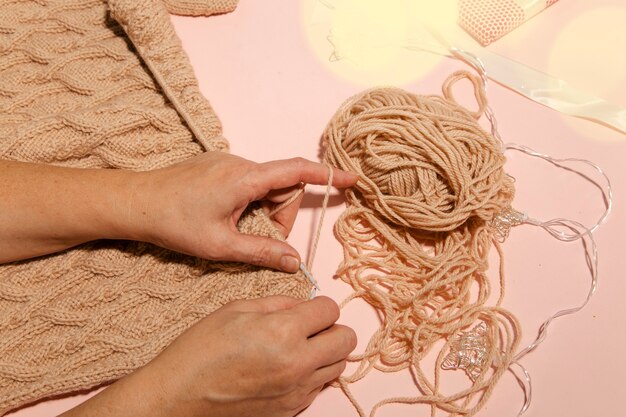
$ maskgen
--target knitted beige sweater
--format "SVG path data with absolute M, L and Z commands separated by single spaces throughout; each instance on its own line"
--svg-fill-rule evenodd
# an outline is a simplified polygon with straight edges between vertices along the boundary
M 0 0 L 0 159 L 37 162 L 73 167 L 149 170 L 172 164 L 208 150 L 228 150 L 218 119 L 199 90 L 191 68 L 166 12 L 204 16 L 233 10 L 235 0 Z M 0 266 L 0 415 L 38 399 L 90 388 L 119 378 L 147 363 L 186 328 L 230 300 L 284 294 L 306 299 L 310 289 L 304 277 L 238 264 L 219 264 L 170 252 L 151 245 L 135 242 L 99 241 L 38 259 Z M 246 212 L 239 225 L 244 233 L 281 237 L 268 219 L 259 209 Z

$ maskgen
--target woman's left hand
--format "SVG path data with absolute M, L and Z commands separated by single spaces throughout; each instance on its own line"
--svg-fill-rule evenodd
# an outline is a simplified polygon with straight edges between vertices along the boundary
M 268 211 L 274 206 L 289 199 L 305 183 L 322 185 L 328 183 L 329 167 L 300 158 L 262 163 L 256 163 L 233 155 L 220 152 L 209 152 L 163 169 L 140 173 L 136 177 L 129 215 L 137 240 L 147 241 L 172 250 L 212 260 L 244 262 L 294 273 L 299 268 L 300 260 L 298 252 L 285 242 L 275 239 L 241 234 L 236 226 L 241 215 L 251 202 L 259 200 Z M 294 202 L 272 216 L 273 223 L 286 238 L 294 223 L 302 198 L 302 193 Z M 337 187 L 349 187 L 356 183 L 358 177 L 354 174 L 334 169 L 333 185 Z

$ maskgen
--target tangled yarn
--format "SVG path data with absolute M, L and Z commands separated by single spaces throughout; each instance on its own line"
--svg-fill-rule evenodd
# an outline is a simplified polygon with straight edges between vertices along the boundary
M 427 404 L 433 416 L 440 410 L 452 415 L 472 416 L 484 405 L 498 380 L 511 364 L 520 339 L 520 327 L 516 318 L 501 306 L 504 294 L 504 284 L 501 263 L 499 295 L 494 305 L 488 305 L 492 285 L 486 275 L 491 244 L 501 253 L 492 223 L 499 214 L 509 209 L 514 195 L 513 180 L 502 170 L 505 160 L 498 141 L 476 123 L 487 105 L 481 80 L 469 73 L 461 71 L 451 75 L 444 84 L 443 97 L 415 95 L 398 88 L 380 88 L 368 90 L 347 100 L 334 115 L 322 137 L 326 163 L 359 174 L 360 179 L 356 187 L 346 192 L 347 208 L 335 225 L 335 234 L 343 246 L 344 258 L 336 274 L 355 290 L 345 303 L 360 297 L 376 309 L 381 319 L 381 326 L 372 336 L 364 352 L 350 358 L 359 364 L 355 371 L 337 382 L 363 417 L 365 413 L 352 394 L 348 384 L 361 380 L 372 368 L 386 373 L 410 369 L 419 390 L 419 396 L 386 399 L 375 405 L 370 415 L 387 403 Z M 454 394 L 444 394 L 441 388 L 442 368 L 463 369 L 472 381 L 467 388 Z M 463 78 L 474 84 L 478 110 L 472 113 L 454 101 L 452 86 Z M 443 341 L 443 347 L 436 357 L 434 376 L 427 375 L 420 363 Z

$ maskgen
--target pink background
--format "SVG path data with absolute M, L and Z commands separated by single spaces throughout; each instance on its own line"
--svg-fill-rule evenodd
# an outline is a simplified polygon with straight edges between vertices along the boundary
M 299 156 L 317 160 L 318 139 L 325 125 L 341 102 L 363 88 L 333 74 L 312 52 L 304 30 L 307 20 L 303 18 L 300 2 L 279 0 L 242 0 L 236 12 L 207 19 L 173 17 L 174 24 L 195 69 L 203 92 L 219 114 L 233 153 L 259 162 Z M 626 345 L 626 290 L 624 245 L 626 176 L 624 172 L 625 136 L 614 131 L 585 121 L 574 121 L 492 83 L 488 94 L 498 118 L 501 134 L 507 142 L 518 142 L 554 156 L 588 158 L 604 168 L 614 184 L 614 213 L 596 235 L 600 251 L 600 283 L 595 297 L 581 313 L 556 321 L 545 344 L 522 361 L 533 376 L 533 403 L 526 416 L 566 415 L 571 417 L 624 415 L 622 402 L 626 394 L 624 349 Z M 508 287 L 504 305 L 518 316 L 524 328 L 523 345 L 532 340 L 540 323 L 557 309 L 576 305 L 584 299 L 589 281 L 579 243 L 560 243 L 537 228 L 527 226 L 514 229 L 504 246 Z M 511 153 L 506 168 L 517 180 L 516 207 L 538 218 L 569 217 L 591 224 L 602 210 L 598 191 L 574 175 L 516 153 Z M 563 26 L 591 8 L 605 6 L 625 7 L 622 0 L 582 1 L 569 0 L 553 6 L 488 48 L 547 72 L 551 47 Z M 331 227 L 343 208 L 340 198 L 328 211 L 313 271 L 324 292 L 339 301 L 350 292 L 347 285 L 331 278 L 342 256 Z M 352 389 L 367 411 L 377 401 L 390 396 L 417 394 L 406 376 L 371 375 Z M 523 401 L 522 394 L 510 373 L 504 376 L 486 407 L 478 415 L 485 417 L 516 416 Z M 324 188 L 311 187 L 289 241 L 305 256 Z M 356 414 L 339 390 L 326 389 L 303 416 L 351 416 Z M 359 350 L 377 325 L 368 307 L 354 304 L 345 309 L 341 321 L 354 327 L 360 336 Z M 442 80 L 461 63 L 446 59 L 432 71 L 404 88 L 418 93 L 438 93 Z M 86 398 L 75 397 L 38 404 L 15 413 L 13 417 L 47 416 L 62 412 Z M 429 414 L 426 409 L 413 406 L 394 406 L 382 409 L 378 415 L 399 417 Z M 626 108 L 626 77 L 609 90 L 605 97 Z M 606 61 L 596 62 L 588 79 L 602 81 L 604 71 L 614 66 L 611 50 L 606 50 Z M 580 60 L 580 69 L 589 68 L 583 55 Z M 624 32 L 624 26 L 607 29 Z

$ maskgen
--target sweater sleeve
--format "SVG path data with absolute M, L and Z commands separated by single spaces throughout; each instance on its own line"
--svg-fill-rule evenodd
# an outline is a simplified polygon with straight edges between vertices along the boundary
M 237 7 L 238 0 L 163 0 L 169 13 L 186 16 L 207 16 L 217 14 L 232 12 Z

